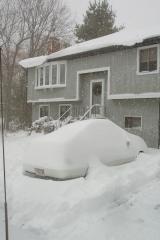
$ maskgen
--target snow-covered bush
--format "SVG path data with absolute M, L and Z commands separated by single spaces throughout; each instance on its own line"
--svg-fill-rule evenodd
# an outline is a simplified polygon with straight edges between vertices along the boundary
M 54 131 L 56 127 L 56 121 L 54 120 L 50 117 L 44 116 L 46 117 L 43 117 L 33 122 L 31 128 L 29 130 L 30 135 L 32 131 L 35 131 L 36 133 L 41 132 L 48 133 Z

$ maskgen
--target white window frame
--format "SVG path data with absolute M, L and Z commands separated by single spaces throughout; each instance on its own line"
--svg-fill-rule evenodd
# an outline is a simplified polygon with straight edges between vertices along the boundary
M 160 44 L 155 44 L 153 45 L 145 46 L 137 48 L 137 75 L 144 75 L 151 74 L 155 74 L 159 73 L 159 67 L 160 59 L 159 52 L 160 54 L 159 48 L 160 50 L 159 45 Z M 153 71 L 146 71 L 140 72 L 140 51 L 146 49 L 154 48 L 155 46 L 157 49 L 157 70 Z
M 47 63 L 37 67 L 36 69 L 35 78 L 35 89 L 39 89 L 54 88 L 61 88 L 66 87 L 67 70 L 67 65 L 66 61 L 58 61 L 60 62 L 55 62 Z M 60 83 L 60 65 L 63 64 L 65 65 L 65 83 L 63 84 Z M 52 65 L 57 65 L 57 80 L 56 84 L 52 84 Z M 49 85 L 45 85 L 45 67 L 48 66 L 49 66 Z M 38 73 L 38 72 L 42 67 L 43 69 L 43 84 L 44 85 L 40 86 L 40 76 Z M 38 74 L 38 76 L 36 75 Z M 38 81 L 37 80 L 38 77 Z M 38 82 L 38 86 L 37 85 Z
M 50 105 L 48 104 L 42 104 L 44 105 L 39 105 L 39 118 L 41 118 L 40 113 L 41 106 L 42 107 L 48 107 L 48 116 L 50 116 Z
M 71 109 L 72 105 L 73 104 L 59 104 L 59 119 L 61 117 L 60 112 L 60 108 L 64 106 L 69 106 Z
M 142 130 L 142 122 L 143 120 L 142 116 L 132 115 L 125 115 L 124 118 L 124 128 L 128 130 Z M 137 127 L 127 128 L 125 126 L 125 119 L 127 118 L 140 118 L 141 120 L 141 126 Z

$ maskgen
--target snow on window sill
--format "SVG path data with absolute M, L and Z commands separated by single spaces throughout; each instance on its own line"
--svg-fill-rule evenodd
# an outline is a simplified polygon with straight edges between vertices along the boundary
M 127 128 L 125 127 L 126 130 L 137 130 L 142 131 L 142 127 L 133 127 Z
M 66 84 L 55 84 L 57 85 L 52 85 L 40 86 L 36 87 L 38 86 L 35 87 L 36 90 L 45 89 L 58 88 L 62 88 L 66 87 Z
M 138 70 L 136 74 L 139 75 L 145 75 L 158 74 L 159 72 L 159 70 L 154 70 L 156 71 L 149 71 L 139 72 Z

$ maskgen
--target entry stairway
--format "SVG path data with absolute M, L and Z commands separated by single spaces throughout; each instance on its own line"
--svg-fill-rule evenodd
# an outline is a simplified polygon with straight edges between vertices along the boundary
M 98 104 L 95 104 L 90 107 L 86 109 L 84 108 L 73 108 L 72 106 L 67 109 L 57 120 L 57 124 L 56 129 L 60 128 L 61 127 L 70 123 L 72 123 L 76 121 L 80 121 L 88 119 L 102 119 L 106 118 L 106 107 L 103 106 Z

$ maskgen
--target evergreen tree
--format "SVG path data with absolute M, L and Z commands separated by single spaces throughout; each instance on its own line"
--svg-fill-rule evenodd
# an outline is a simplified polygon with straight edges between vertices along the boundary
M 115 18 L 116 16 L 110 5 L 107 1 L 108 0 L 99 1 L 101 0 L 95 0 L 94 3 L 89 2 L 89 7 L 84 16 L 83 23 L 81 24 L 77 24 L 75 30 L 75 34 L 78 38 L 78 42 L 85 41 L 99 37 L 109 34 L 110 34 L 119 30 L 119 28 L 115 26 Z

